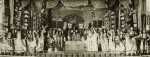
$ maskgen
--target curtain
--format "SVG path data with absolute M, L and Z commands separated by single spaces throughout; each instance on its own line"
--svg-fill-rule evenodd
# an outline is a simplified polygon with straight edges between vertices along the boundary
M 115 4 L 116 0 L 110 0 L 108 1 L 107 2 L 107 6 L 110 7 L 111 7 Z
M 21 3 L 21 7 L 23 8 L 27 6 L 29 4 L 31 0 L 22 0 Z
M 34 6 L 33 4 L 34 11 L 39 14 L 41 13 L 41 11 L 42 7 L 39 7 L 39 6 L 35 4 Z
M 39 7 L 37 8 L 41 8 L 42 6 L 42 0 L 34 0 L 35 5 Z
M 59 0 L 48 0 L 46 3 L 46 7 L 48 8 L 52 8 L 56 6 L 58 4 Z
M 65 6 L 76 7 L 80 6 L 84 6 L 88 5 L 88 0 L 61 0 L 61 1 Z
M 95 8 L 105 8 L 105 1 L 103 0 L 90 0 L 92 4 Z
M 128 0 L 119 0 L 119 1 L 124 7 L 128 8 L 130 3 L 130 1 Z

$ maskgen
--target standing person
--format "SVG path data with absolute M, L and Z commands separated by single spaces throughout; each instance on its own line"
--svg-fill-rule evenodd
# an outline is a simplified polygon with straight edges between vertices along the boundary
M 43 52 L 44 46 L 44 33 L 46 33 L 46 31 L 44 27 L 41 31 L 40 36 L 38 39 L 38 43 L 36 49 L 37 52 Z
M 102 39 L 103 37 L 102 42 L 102 48 L 103 46 L 102 51 L 109 51 L 109 49 L 108 44 L 109 46 L 108 41 L 107 31 L 108 30 L 104 29 L 102 35 Z
M 26 49 L 25 43 L 24 45 L 23 42 L 21 38 L 21 31 L 19 29 L 17 32 L 17 39 L 14 40 L 15 46 L 15 52 L 20 54 L 21 53 L 28 51 Z
M 98 35 L 92 28 L 91 30 L 90 28 L 88 37 L 86 41 L 87 47 L 87 51 L 98 51 L 98 47 L 97 42 Z
M 146 41 L 147 35 L 146 34 L 146 30 L 143 30 L 143 52 L 145 55 L 146 49 Z
M 147 40 L 147 44 L 148 48 L 147 49 L 147 53 L 150 53 L 150 33 L 149 35 L 150 31 L 146 32 L 149 33 L 147 35 L 148 39 Z
M 113 31 L 111 30 L 107 33 L 109 33 L 109 50 L 112 52 L 116 51 L 115 50 L 115 46 L 114 37 L 115 35 Z

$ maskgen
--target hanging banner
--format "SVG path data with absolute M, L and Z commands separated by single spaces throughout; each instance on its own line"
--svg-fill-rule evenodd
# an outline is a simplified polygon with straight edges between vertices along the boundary
M 58 4 L 59 0 L 47 0 L 46 5 L 47 8 L 52 8 L 56 6 Z
M 29 4 L 31 0 L 22 0 L 21 3 L 21 7 L 23 8 L 27 6 Z
M 90 0 L 92 4 L 95 8 L 105 8 L 105 1 L 103 0 Z
M 88 0 L 61 0 L 62 3 L 66 6 L 73 7 L 84 6 L 88 5 Z

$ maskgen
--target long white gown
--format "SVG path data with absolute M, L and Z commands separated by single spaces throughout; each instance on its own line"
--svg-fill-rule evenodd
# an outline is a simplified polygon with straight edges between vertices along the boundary
M 108 41 L 109 41 L 106 36 L 106 33 L 105 33 L 103 34 L 102 34 L 100 39 L 101 43 L 102 51 L 109 51 L 109 46 Z
M 4 50 L 8 51 L 6 50 L 12 50 L 13 49 L 9 44 L 8 39 L 7 41 L 4 37 L 4 41 L 3 39 L 4 43 L 3 44 Z
M 136 48 L 136 43 L 135 38 L 130 38 L 129 35 L 126 35 L 126 48 L 127 54 L 131 53 L 135 53 L 135 51 L 137 47 Z
M 114 39 L 112 32 L 111 35 L 109 37 L 109 50 L 112 52 L 116 51 L 115 50 L 115 44 L 113 40 L 113 37 Z
M 38 38 L 38 43 L 36 48 L 36 52 L 37 51 L 40 52 L 38 51 L 43 51 L 44 45 L 44 37 L 42 33 L 41 37 Z
M 28 41 L 29 51 L 29 52 L 33 53 L 36 46 L 37 46 L 35 37 L 33 37 L 33 41 Z
M 89 32 L 89 36 L 86 41 L 87 47 L 87 51 L 98 51 L 97 39 L 98 35 L 94 30 L 94 34 L 91 34 L 90 30 Z
M 119 43 L 116 45 L 116 49 L 115 50 L 120 53 L 121 51 L 122 53 L 125 49 L 124 45 L 122 44 L 124 43 L 119 40 L 121 39 L 118 39 Z M 118 38 L 119 38 L 119 36 L 115 37 Z
M 19 52 L 25 52 L 26 50 L 26 48 L 22 41 L 21 36 L 21 31 L 18 31 L 17 34 L 17 39 L 15 41 L 15 52 L 21 53 Z

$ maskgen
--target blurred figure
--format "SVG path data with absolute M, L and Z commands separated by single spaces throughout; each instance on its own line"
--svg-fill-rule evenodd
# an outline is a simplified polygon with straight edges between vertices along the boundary
M 23 44 L 23 42 L 21 38 L 21 31 L 19 29 L 17 32 L 17 39 L 14 40 L 15 44 L 15 53 L 20 53 L 18 54 L 26 52 L 27 50 L 26 51 L 26 46 L 27 45 Z
M 87 51 L 98 51 L 98 47 L 97 42 L 98 35 L 94 29 L 90 29 L 89 32 L 88 37 L 86 41 L 87 47 Z

